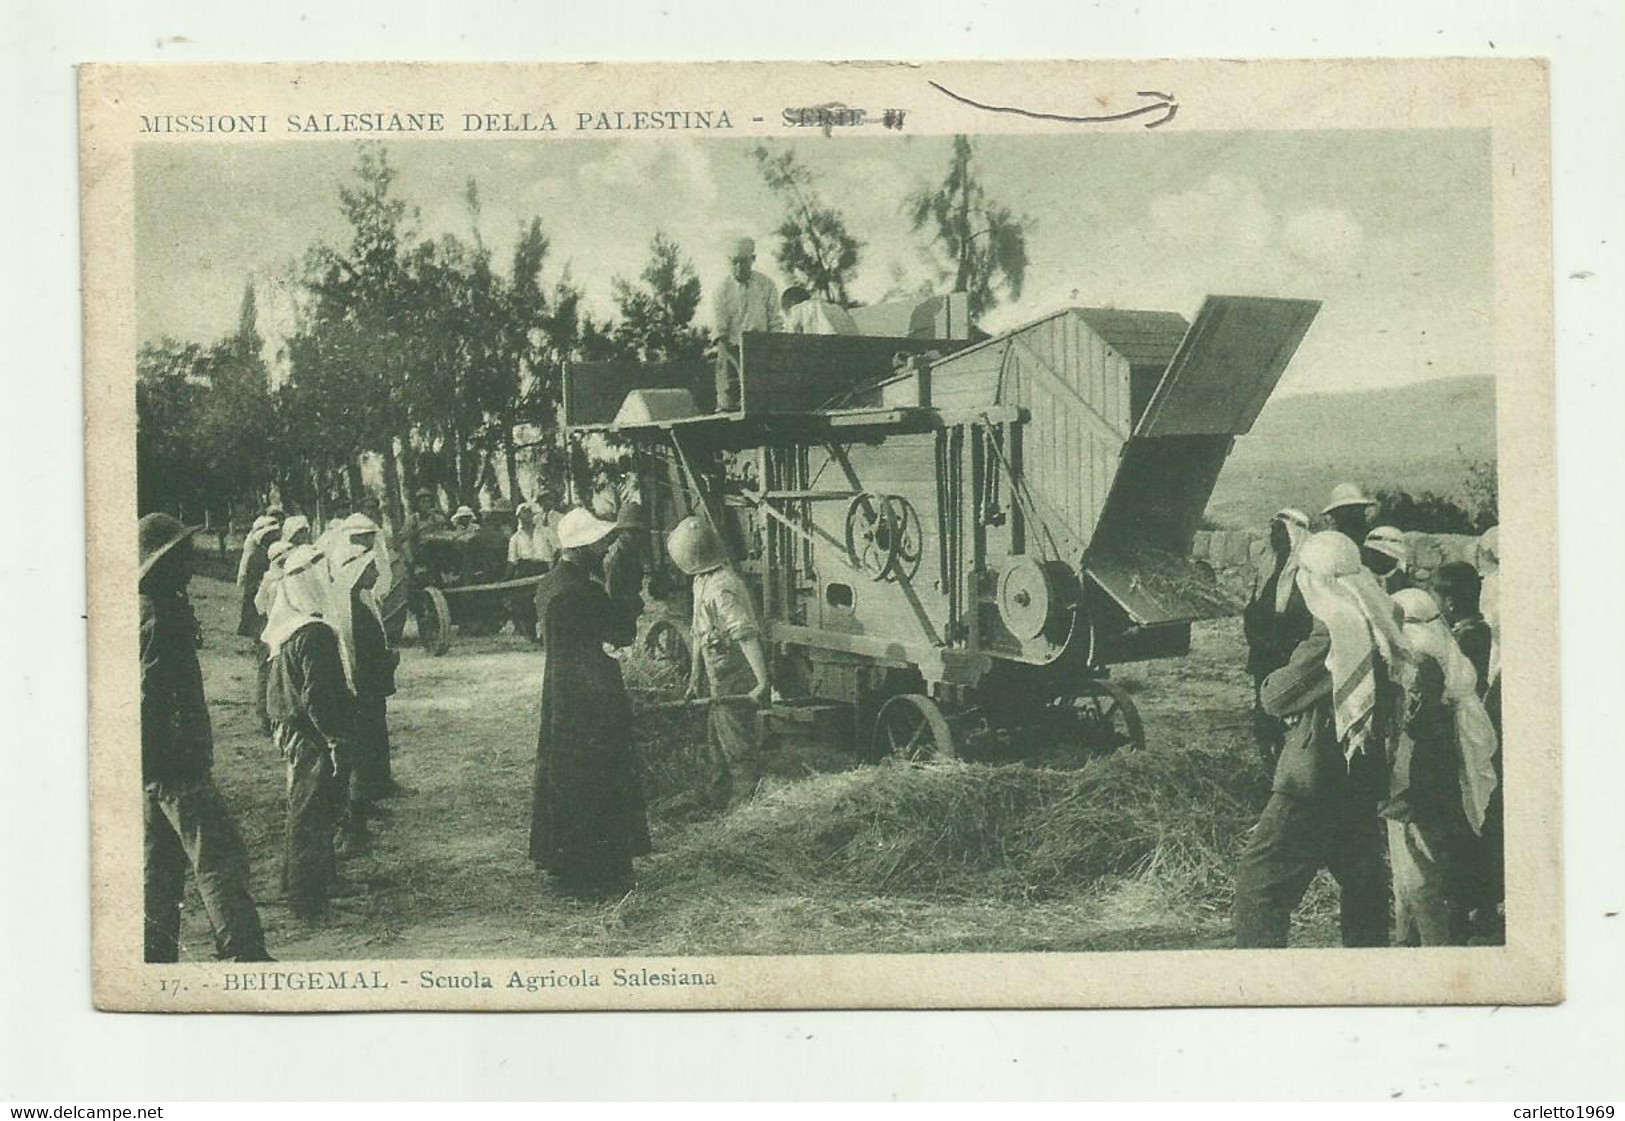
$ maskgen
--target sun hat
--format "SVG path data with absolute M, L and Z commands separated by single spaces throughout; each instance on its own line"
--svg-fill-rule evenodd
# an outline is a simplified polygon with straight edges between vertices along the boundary
M 139 574 L 144 578 L 158 561 L 199 530 L 201 526 L 185 526 L 177 519 L 167 513 L 155 512 L 142 517 L 138 524 L 139 552 L 140 561 Z
M 1376 504 L 1374 500 L 1366 496 L 1358 484 L 1350 483 L 1340 483 L 1333 488 L 1329 502 L 1322 511 L 1323 516 L 1336 509 L 1352 506 L 1361 506 L 1370 507 Z
M 681 521 L 667 538 L 667 550 L 673 561 L 682 571 L 691 576 L 713 571 L 727 563 L 728 555 L 723 544 L 708 522 L 697 515 L 691 515 Z
M 560 521 L 556 531 L 560 547 L 566 549 L 586 547 L 600 540 L 616 528 L 613 523 L 599 519 L 586 509 L 578 507 L 566 513 Z

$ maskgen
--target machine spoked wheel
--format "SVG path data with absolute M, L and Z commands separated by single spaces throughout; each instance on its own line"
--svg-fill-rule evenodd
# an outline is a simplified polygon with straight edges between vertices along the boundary
M 884 755 L 908 761 L 949 761 L 956 757 L 952 733 L 938 706 L 928 697 L 918 694 L 902 694 L 891 698 L 883 704 L 876 718 L 872 742 L 876 757 Z
M 424 588 L 417 620 L 420 640 L 429 654 L 438 657 L 447 653 L 451 639 L 451 615 L 448 601 L 440 589 L 431 586 Z
M 845 529 L 845 540 L 849 562 L 878 581 L 910 580 L 917 573 L 923 553 L 922 542 L 923 534 L 918 513 L 902 496 L 864 493 L 853 497 L 848 507 Z
M 687 670 L 690 660 L 690 649 L 684 631 L 669 620 L 661 619 L 652 623 L 644 637 L 643 643 L 645 653 L 661 667 L 674 672 Z
M 1097 680 L 1088 683 L 1084 694 L 1074 699 L 1074 709 L 1078 717 L 1082 743 L 1092 754 L 1106 755 L 1122 750 L 1142 750 L 1145 746 L 1144 727 L 1136 705 L 1126 691 L 1110 681 Z

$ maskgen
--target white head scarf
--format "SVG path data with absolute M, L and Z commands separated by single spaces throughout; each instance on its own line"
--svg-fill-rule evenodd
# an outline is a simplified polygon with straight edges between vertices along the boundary
M 1277 615 L 1284 613 L 1289 603 L 1299 564 L 1299 555 L 1302 547 L 1309 537 L 1310 520 L 1307 514 L 1295 508 L 1284 508 L 1273 515 L 1272 522 L 1279 522 L 1284 526 L 1288 539 L 1288 554 L 1276 583 L 1274 608 Z
M 308 517 L 295 514 L 285 519 L 282 524 L 282 539 L 288 541 L 292 544 L 294 536 L 300 531 L 311 532 L 311 524 Z
M 356 689 L 356 644 L 353 606 L 356 587 L 369 565 L 375 563 L 370 549 L 342 542 L 328 559 L 330 601 L 326 616 L 333 626 L 339 638 L 340 654 L 347 686 L 353 694 Z M 364 600 L 364 609 L 371 610 L 383 626 L 376 604 Z
M 276 519 L 262 514 L 255 520 L 249 533 L 245 535 L 240 560 L 237 578 L 239 583 L 246 579 L 250 560 L 256 549 L 270 532 L 279 528 L 279 524 Z
M 372 545 L 358 546 L 371 550 L 378 572 L 378 580 L 374 588 L 365 593 L 364 598 L 370 598 L 376 601 L 385 598 L 394 584 L 391 558 L 380 526 L 365 514 L 357 512 L 345 519 L 340 528 L 345 541 L 351 545 L 359 545 L 353 538 L 368 534 L 373 535 Z
M 284 559 L 282 576 L 277 583 L 267 626 L 262 635 L 272 657 L 277 656 L 282 645 L 295 633 L 311 622 L 325 622 L 324 613 L 329 602 L 328 583 L 323 554 L 310 545 L 301 545 L 289 550 Z
M 1496 682 L 1500 674 L 1499 570 L 1498 525 L 1487 530 L 1481 537 L 1477 548 L 1476 565 L 1481 576 L 1480 611 L 1491 632 L 1491 647 L 1488 671 L 1489 684 Z
M 269 563 L 255 597 L 255 607 L 260 614 L 268 616 L 271 607 L 274 602 L 275 589 L 283 574 L 283 563 L 287 554 L 292 548 L 286 541 L 278 540 L 269 547 L 268 554 Z
M 1333 705 L 1335 729 L 1348 759 L 1364 748 L 1371 737 L 1377 702 L 1376 661 L 1390 666 L 1408 653 L 1392 601 L 1361 562 L 1359 548 L 1339 531 L 1325 531 L 1311 536 L 1301 549 L 1297 584 L 1311 613 L 1327 628 L 1331 645 L 1325 662 L 1333 680 Z
M 1491 720 L 1477 693 L 1477 671 L 1459 647 L 1444 620 L 1432 595 L 1420 589 L 1406 589 L 1394 594 L 1393 601 L 1403 611 L 1405 639 L 1415 653 L 1437 660 L 1445 676 L 1445 698 L 1452 710 L 1459 763 L 1458 772 L 1463 809 L 1475 833 L 1481 833 L 1489 802 L 1497 784 L 1493 759 L 1500 747 Z

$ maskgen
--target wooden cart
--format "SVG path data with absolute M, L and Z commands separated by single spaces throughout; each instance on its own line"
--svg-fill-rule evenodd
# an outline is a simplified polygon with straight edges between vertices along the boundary
M 1144 731 L 1132 698 L 1108 678 L 1112 665 L 1187 654 L 1193 621 L 1236 612 L 1208 569 L 1188 558 L 1194 534 L 1234 439 L 1248 432 L 1319 308 L 1312 300 L 1209 296 L 1193 324 L 1172 313 L 1070 307 L 983 342 L 746 334 L 739 412 L 703 413 L 680 390 L 703 402 L 706 383 L 682 367 L 577 366 L 566 375 L 566 419 L 573 433 L 602 432 L 664 458 L 685 509 L 701 510 L 722 530 L 759 595 L 767 636 L 775 648 L 775 688 L 798 703 L 778 717 L 804 719 L 822 704 L 840 711 L 868 751 L 914 758 L 1020 757 L 1059 746 L 1096 752 L 1143 746 Z
M 423 646 L 433 657 L 447 654 L 455 632 L 486 635 L 496 633 L 510 619 L 513 596 L 532 593 L 542 576 L 533 576 L 510 580 L 501 579 L 506 568 L 507 544 L 502 533 L 483 528 L 470 531 L 440 530 L 423 534 L 415 546 L 412 578 L 407 598 Z

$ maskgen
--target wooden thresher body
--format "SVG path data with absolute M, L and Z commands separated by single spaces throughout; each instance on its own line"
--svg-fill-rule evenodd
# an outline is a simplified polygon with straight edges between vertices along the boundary
M 881 750 L 938 756 L 1032 740 L 1013 732 L 1085 730 L 1111 747 L 1137 743 L 1142 736 L 1131 700 L 1104 678 L 1111 664 L 1186 653 L 1192 621 L 1234 612 L 1207 570 L 1188 559 L 1194 534 L 1234 438 L 1248 431 L 1319 308 L 1313 301 L 1210 296 L 1193 325 L 1174 313 L 1068 308 L 985 341 L 746 335 L 739 413 L 698 414 L 670 390 L 685 387 L 704 401 L 704 378 L 670 368 L 576 369 L 567 381 L 567 423 L 668 453 L 676 504 L 667 518 L 704 508 L 734 543 L 739 562 L 758 587 L 782 691 L 845 705 Z

